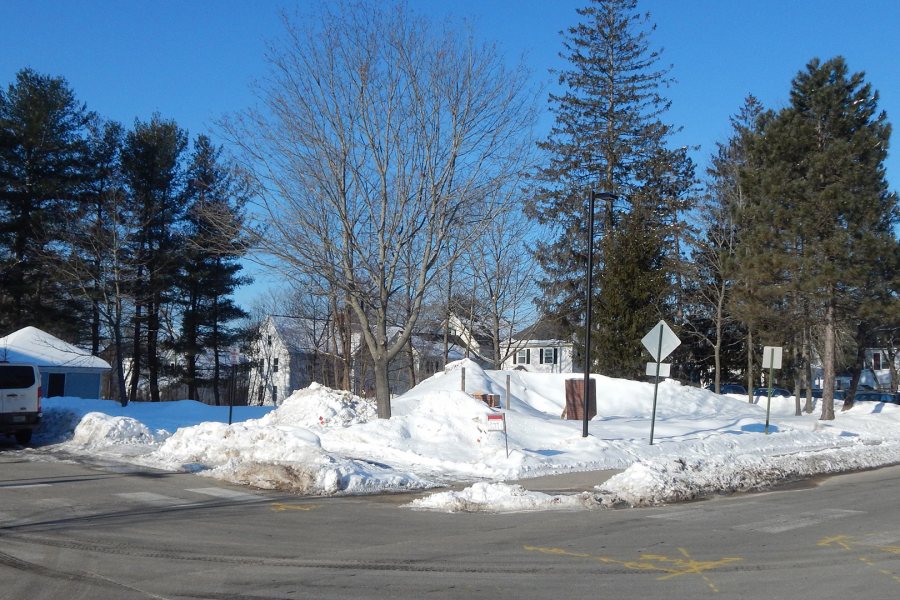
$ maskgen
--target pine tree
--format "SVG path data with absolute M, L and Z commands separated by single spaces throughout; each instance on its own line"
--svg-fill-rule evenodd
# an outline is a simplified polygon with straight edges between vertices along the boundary
M 740 172 L 747 167 L 749 142 L 759 129 L 767 114 L 753 95 L 747 97 L 741 109 L 731 118 L 732 134 L 726 142 L 718 143 L 707 170 L 706 194 L 699 208 L 700 235 L 695 240 L 693 251 L 693 274 L 690 292 L 691 305 L 687 319 L 687 330 L 701 346 L 695 350 L 699 356 L 705 356 L 707 348 L 712 350 L 712 363 L 711 370 L 714 389 L 718 392 L 723 372 L 742 369 L 733 350 L 741 345 L 738 337 L 741 309 L 746 307 L 740 292 L 746 288 L 736 274 L 736 252 L 746 194 L 741 181 Z
M 145 349 L 150 395 L 153 401 L 159 401 L 160 351 L 160 339 L 163 309 L 170 301 L 178 266 L 178 256 L 176 240 L 176 226 L 183 213 L 184 176 L 183 155 L 187 145 L 187 134 L 173 121 L 165 121 L 157 114 L 147 123 L 136 121 L 133 130 L 127 133 L 122 152 L 123 172 L 129 195 L 130 219 L 133 232 L 131 243 L 131 261 L 133 270 L 135 311 L 133 333 L 132 377 L 130 383 L 130 399 L 135 400 L 143 366 Z
M 641 375 L 640 338 L 661 318 L 677 310 L 675 279 L 664 274 L 679 271 L 679 241 L 685 230 L 679 216 L 689 206 L 694 170 L 685 148 L 671 150 L 667 145 L 674 129 L 661 120 L 670 104 L 659 91 L 671 82 L 668 68 L 659 67 L 660 53 L 649 48 L 649 15 L 636 14 L 636 0 L 596 0 L 578 12 L 583 21 L 566 32 L 563 56 L 571 65 L 558 75 L 563 92 L 549 96 L 556 124 L 541 146 L 550 161 L 537 172 L 535 194 L 526 207 L 530 216 L 556 233 L 555 240 L 536 244 L 535 254 L 543 270 L 541 310 L 578 335 L 584 319 L 587 252 L 587 199 L 591 188 L 604 196 L 595 220 L 600 242 L 594 246 L 599 273 L 598 303 L 603 307 L 597 320 L 597 346 L 591 350 L 594 364 L 622 375 Z M 651 246 L 639 248 L 631 238 L 637 236 Z
M 747 244 L 747 267 L 769 278 L 762 298 L 773 314 L 791 315 L 798 298 L 808 302 L 812 316 L 821 323 L 821 356 L 824 374 L 822 419 L 834 419 L 833 402 L 837 351 L 836 338 L 841 325 L 854 332 L 861 319 L 860 308 L 873 294 L 867 286 L 886 258 L 892 260 L 897 247 L 893 232 L 897 209 L 895 194 L 888 191 L 884 167 L 890 131 L 885 112 L 878 112 L 878 96 L 860 73 L 850 74 L 843 58 L 839 57 L 824 62 L 814 59 L 793 79 L 790 106 L 779 112 L 751 147 L 756 169 L 746 172 L 746 181 L 753 191 L 747 213 L 749 224 L 741 245 Z M 789 329 L 789 325 L 775 317 L 770 325 Z
M 0 90 L 0 329 L 8 331 L 28 325 L 37 325 L 65 338 L 75 340 L 83 334 L 85 308 L 46 267 L 57 259 L 61 249 L 51 244 L 60 238 L 60 228 L 65 220 L 58 217 L 77 211 L 79 190 L 84 182 L 87 126 L 94 116 L 76 98 L 65 79 L 41 75 L 27 68 L 17 73 L 15 82 L 4 92 Z
M 248 279 L 239 275 L 242 268 L 238 260 L 247 251 L 242 235 L 242 210 L 246 200 L 246 193 L 221 158 L 221 149 L 214 147 L 208 137 L 200 135 L 196 140 L 188 174 L 186 197 L 189 204 L 186 216 L 184 256 L 178 282 L 183 307 L 180 339 L 176 346 L 185 356 L 185 372 L 182 378 L 188 386 L 188 398 L 198 400 L 198 386 L 203 379 L 198 371 L 198 360 L 205 349 L 213 362 L 211 381 L 215 404 L 220 404 L 220 388 L 222 377 L 221 353 L 237 340 L 238 332 L 228 326 L 229 322 L 249 316 L 229 298 L 237 286 L 247 283 Z

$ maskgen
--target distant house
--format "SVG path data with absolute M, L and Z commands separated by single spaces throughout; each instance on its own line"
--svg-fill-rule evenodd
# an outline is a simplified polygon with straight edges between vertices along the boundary
M 539 373 L 571 373 L 573 369 L 574 343 L 570 340 L 562 339 L 554 327 L 550 326 L 543 322 L 538 323 L 520 332 L 505 342 L 502 346 L 514 349 L 511 355 L 504 360 L 501 366 L 502 370 L 522 370 Z
M 342 380 L 338 373 L 344 363 L 339 342 L 336 346 L 330 320 L 283 316 L 269 316 L 263 322 L 251 346 L 248 358 L 250 363 L 248 403 L 252 405 L 277 405 L 296 390 L 304 388 L 315 382 L 332 387 L 341 387 Z M 444 332 L 424 332 L 412 334 L 409 344 L 394 358 L 389 367 L 389 386 L 392 394 L 402 394 L 424 379 L 444 369 L 446 363 L 468 357 L 479 362 L 484 362 L 473 347 L 478 348 L 472 336 L 461 336 L 452 329 L 445 359 Z M 374 372 L 369 352 L 360 332 L 355 326 L 350 341 L 350 384 L 353 392 L 363 396 L 374 395 Z M 394 340 L 403 332 L 399 327 L 388 328 L 388 336 Z M 462 344 L 461 337 L 468 340 L 468 344 Z M 454 329 L 462 326 L 457 322 Z
M 7 362 L 18 362 L 38 365 L 41 375 L 43 393 L 44 397 L 64 396 L 97 399 L 102 397 L 102 384 L 104 377 L 111 369 L 110 365 L 104 360 L 37 328 L 29 326 L 12 333 L 0 339 L 0 360 Z
M 446 362 L 453 362 L 466 357 L 466 348 L 460 344 L 456 336 L 451 335 L 447 349 L 447 357 L 445 362 L 443 333 L 417 333 L 412 335 L 410 341 L 390 363 L 388 376 L 391 395 L 403 394 L 423 380 L 444 369 Z M 354 359 L 354 390 L 358 395 L 369 396 L 374 394 L 375 385 L 371 359 L 366 346 L 362 345 Z M 388 334 L 394 339 L 401 334 L 400 328 L 390 328 Z M 472 359 L 478 361 L 477 357 Z
M 314 381 L 333 385 L 333 361 L 327 360 L 334 357 L 334 353 L 329 351 L 328 320 L 280 316 L 269 316 L 263 322 L 256 337 L 251 344 L 248 401 L 249 405 L 277 405 L 294 391 L 308 387 Z

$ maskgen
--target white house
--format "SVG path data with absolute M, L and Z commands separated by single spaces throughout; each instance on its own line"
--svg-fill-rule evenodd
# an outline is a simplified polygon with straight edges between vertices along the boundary
M 277 405 L 295 391 L 307 387 L 313 382 L 334 387 L 342 386 L 343 379 L 337 375 L 336 369 L 343 368 L 342 343 L 335 344 L 329 320 L 282 316 L 269 316 L 263 322 L 249 352 L 250 370 L 249 376 L 248 403 L 252 405 Z M 392 394 L 401 394 L 409 390 L 413 385 L 443 369 L 445 365 L 443 333 L 415 333 L 408 348 L 404 348 L 392 361 L 389 368 L 389 385 Z M 370 356 L 359 332 L 353 331 L 350 342 L 350 382 L 353 392 L 363 396 L 374 394 L 374 373 Z M 475 345 L 474 336 L 469 336 L 469 348 L 460 342 L 460 337 L 455 330 L 450 337 L 447 361 L 454 361 L 468 356 L 481 360 L 471 346 Z M 403 332 L 398 327 L 388 327 L 388 336 L 393 339 Z
M 505 370 L 515 369 L 541 373 L 571 373 L 573 369 L 574 343 L 570 340 L 559 339 L 552 334 L 554 329 L 540 322 L 517 334 L 511 339 L 504 343 L 504 346 L 518 349 L 512 355 L 503 361 L 501 368 Z
M 111 370 L 110 365 L 104 360 L 37 328 L 29 326 L 12 333 L 0 339 L 0 360 L 7 362 L 17 362 L 37 365 L 41 373 L 43 397 L 65 396 L 92 399 L 101 398 L 103 376 Z
M 295 390 L 307 387 L 314 381 L 323 382 L 324 369 L 329 369 L 328 360 L 328 322 L 324 320 L 281 316 L 268 316 L 261 325 L 258 335 L 251 345 L 250 358 L 251 364 L 249 378 L 248 405 L 278 405 Z

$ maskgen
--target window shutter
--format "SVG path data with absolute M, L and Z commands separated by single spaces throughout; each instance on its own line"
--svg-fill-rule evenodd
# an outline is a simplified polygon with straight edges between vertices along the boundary
M 553 350 L 553 364 L 558 364 L 558 350 L 559 349 L 555 348 Z
M 517 364 L 518 352 L 518 350 L 515 350 L 513 354 L 513 363 L 514 365 Z
M 542 348 L 540 349 L 538 349 L 539 359 L 539 364 L 544 364 L 544 349 Z
M 530 349 L 526 349 L 526 364 L 531 364 L 530 359 Z

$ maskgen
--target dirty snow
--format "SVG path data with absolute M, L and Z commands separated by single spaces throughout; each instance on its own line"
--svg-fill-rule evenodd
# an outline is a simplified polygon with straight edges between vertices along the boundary
M 765 434 L 766 399 L 751 405 L 745 397 L 720 395 L 667 380 L 660 384 L 653 446 L 649 444 L 653 384 L 596 376 L 600 414 L 590 422 L 590 436 L 582 438 L 582 422 L 559 419 L 565 403 L 564 380 L 577 375 L 482 370 L 472 361 L 458 361 L 392 402 L 393 418 L 379 421 L 372 401 L 317 385 L 295 392 L 278 407 L 234 407 L 232 425 L 227 424 L 229 407 L 213 407 L 190 401 L 130 404 L 125 408 L 112 401 L 55 398 L 44 400 L 44 420 L 34 439 L 41 446 L 29 452 L 121 460 L 161 469 L 187 471 L 245 485 L 319 495 L 345 495 L 455 487 L 411 501 L 411 508 L 450 511 L 570 510 L 611 506 L 642 506 L 680 501 L 713 494 L 763 489 L 786 480 L 900 463 L 900 405 L 863 402 L 842 413 L 838 402 L 834 422 L 819 421 L 818 411 L 794 417 L 794 399 L 772 398 L 770 432 Z M 622 472 L 578 494 L 554 495 L 528 491 L 528 477 L 611 468 Z M 499 394 L 504 407 L 495 410 L 471 396 L 475 393 Z M 508 432 L 489 430 L 487 415 L 504 413 Z M 466 393 L 461 391 L 461 368 L 466 368 Z M 506 399 L 506 377 L 510 378 L 510 398 Z

